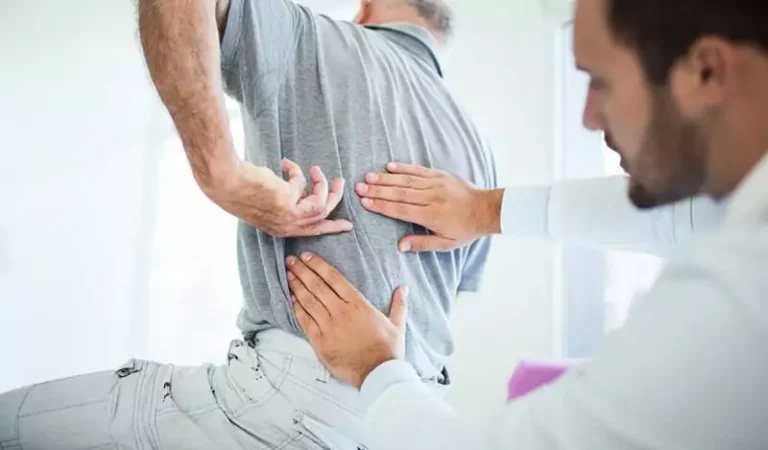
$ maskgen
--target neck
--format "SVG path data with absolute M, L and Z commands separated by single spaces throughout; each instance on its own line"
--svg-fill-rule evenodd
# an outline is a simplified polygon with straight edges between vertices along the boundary
M 416 9 L 406 3 L 396 2 L 386 2 L 378 3 L 374 2 L 369 13 L 359 23 L 363 25 L 383 25 L 393 23 L 405 23 L 415 25 L 428 30 L 438 42 L 442 42 L 442 37 L 434 30 L 429 21 L 420 15 Z

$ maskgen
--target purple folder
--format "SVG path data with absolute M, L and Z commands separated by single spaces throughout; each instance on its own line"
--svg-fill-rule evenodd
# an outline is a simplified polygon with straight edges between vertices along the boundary
M 538 388 L 554 381 L 560 377 L 566 370 L 574 364 L 573 362 L 547 362 L 541 361 L 523 360 L 518 365 L 516 370 L 510 380 L 508 386 L 508 401 L 521 397 Z

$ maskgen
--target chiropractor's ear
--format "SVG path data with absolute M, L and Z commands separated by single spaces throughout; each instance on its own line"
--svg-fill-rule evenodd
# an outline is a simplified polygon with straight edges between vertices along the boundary
M 371 9 L 371 4 L 373 0 L 360 0 L 360 8 L 353 22 L 359 25 L 363 24 L 368 23 L 370 17 Z

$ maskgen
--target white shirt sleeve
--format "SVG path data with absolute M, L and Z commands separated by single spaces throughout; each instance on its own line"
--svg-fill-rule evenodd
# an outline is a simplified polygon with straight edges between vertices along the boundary
M 689 239 L 693 233 L 715 229 L 720 222 L 725 210 L 723 206 L 703 197 L 685 201 L 648 211 L 639 210 L 632 205 L 627 196 L 627 179 L 623 176 L 606 177 L 563 181 L 547 186 L 512 186 L 505 189 L 501 212 L 502 234 L 514 236 L 553 239 L 562 242 L 614 250 L 634 251 L 667 257 L 675 248 Z
M 513 402 L 491 423 L 476 423 L 460 416 L 421 383 L 404 362 L 382 367 L 380 379 L 363 387 L 365 397 L 371 402 L 365 420 L 369 450 L 393 450 L 610 449 L 674 448 L 679 449 L 739 449 L 768 448 L 768 428 L 764 423 L 768 413 L 768 391 L 765 387 L 768 359 L 765 344 L 768 340 L 768 304 L 765 300 L 768 289 L 768 230 L 752 227 L 698 240 L 683 255 L 670 263 L 653 289 L 638 301 L 625 326 L 610 336 L 601 352 L 592 361 L 566 373 L 559 381 Z

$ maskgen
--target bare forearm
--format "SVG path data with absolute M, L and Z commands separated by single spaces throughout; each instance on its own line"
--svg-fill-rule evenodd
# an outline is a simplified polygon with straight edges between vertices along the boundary
M 163 102 L 169 111 L 179 133 L 197 180 L 204 189 L 221 173 L 226 173 L 238 161 L 232 142 L 223 94 L 220 67 L 219 33 L 217 26 L 217 14 L 221 16 L 221 2 L 214 0 L 139 0 L 139 22 L 141 42 L 151 77 Z

